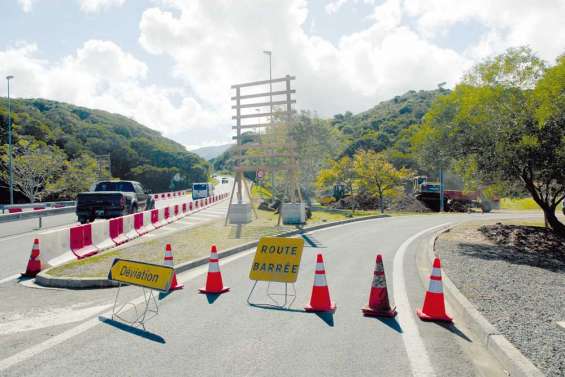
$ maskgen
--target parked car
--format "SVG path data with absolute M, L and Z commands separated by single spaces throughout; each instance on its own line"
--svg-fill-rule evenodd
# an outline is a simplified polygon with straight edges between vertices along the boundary
M 229 182 L 228 178 L 224 177 L 221 179 L 221 183 L 224 184 L 225 184 L 229 183 Z
M 103 218 L 107 219 L 126 215 L 154 208 L 154 200 L 147 190 L 144 189 L 139 182 L 133 181 L 100 181 L 95 184 L 89 192 L 79 193 L 77 199 L 76 213 L 79 222 L 84 223 L 91 222 L 98 218 Z

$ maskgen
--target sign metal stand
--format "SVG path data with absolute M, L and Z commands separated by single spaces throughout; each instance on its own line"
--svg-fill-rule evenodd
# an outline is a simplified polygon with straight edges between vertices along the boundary
M 259 281 L 255 281 L 247 299 L 247 303 L 251 306 L 261 306 L 274 307 L 284 309 L 290 309 L 296 298 L 296 291 L 294 283 L 280 283 L 284 285 L 284 293 L 276 292 L 271 292 L 271 283 L 273 282 L 268 282 L 267 286 L 266 295 L 273 303 L 256 303 L 251 301 L 251 298 L 256 287 Z M 282 304 L 274 298 L 277 296 L 284 296 L 284 301 Z M 292 288 L 292 292 L 289 292 L 288 288 L 289 286 Z
M 121 281 L 117 290 L 112 313 L 112 320 L 118 319 L 121 321 L 133 326 L 140 325 L 145 331 L 145 322 L 159 314 L 158 303 L 152 289 L 147 289 L 142 287 L 144 299 L 140 312 L 138 309 L 138 305 L 130 301 L 121 306 L 116 311 L 118 300 L 122 285 Z M 132 306 L 135 311 L 135 318 L 132 320 L 122 317 L 120 314 L 126 311 L 128 306 Z M 151 315 L 148 317 L 148 312 Z

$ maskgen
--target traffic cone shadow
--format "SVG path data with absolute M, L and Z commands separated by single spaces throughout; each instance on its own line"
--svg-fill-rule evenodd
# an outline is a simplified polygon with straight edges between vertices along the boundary
M 453 334 L 458 336 L 464 340 L 471 343 L 474 342 L 469 337 L 452 322 L 440 321 L 442 322 L 432 322 L 434 323 L 440 327 L 441 327 L 447 330 Z
M 330 311 L 331 312 L 315 312 L 316 316 L 317 316 L 330 327 L 334 327 L 334 312 Z
M 207 301 L 210 304 L 212 304 L 219 298 L 221 294 L 217 293 L 205 293 Z
M 367 318 L 374 318 L 380 322 L 391 328 L 393 330 L 401 334 L 403 333 L 402 327 L 401 327 L 399 322 L 397 321 L 395 317 L 381 317 L 372 316 Z

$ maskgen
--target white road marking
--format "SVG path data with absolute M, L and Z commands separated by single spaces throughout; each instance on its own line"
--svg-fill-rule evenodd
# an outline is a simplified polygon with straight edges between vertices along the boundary
M 409 360 L 412 371 L 413 377 L 424 377 L 435 376 L 435 373 L 420 335 L 414 317 L 414 312 L 410 305 L 406 290 L 403 264 L 407 248 L 414 240 L 427 233 L 436 229 L 449 225 L 451 223 L 446 223 L 426 229 L 412 236 L 401 244 L 395 255 L 393 263 L 393 280 L 394 298 L 398 311 L 398 320 L 399 324 L 402 329 L 402 337 Z
M 77 305 L 74 305 L 69 308 L 57 308 L 50 310 L 21 314 L 23 313 L 12 314 L 8 321 L 0 324 L 0 335 L 4 335 L 34 330 L 82 321 L 100 312 L 108 309 L 113 304 L 107 304 L 84 308 L 77 308 Z
M 10 281 L 15 280 L 21 276 L 20 274 L 14 274 L 16 275 L 9 276 L 1 280 L 0 279 L 0 284 L 2 284 Z
M 53 337 L 43 342 L 26 349 L 0 361 L 0 372 L 1 372 L 19 363 L 32 358 L 37 355 L 69 340 L 100 324 L 99 318 L 93 318 L 79 325 Z M 183 283 L 205 274 L 208 270 L 208 264 L 204 265 L 177 275 L 178 280 Z M 221 264 L 224 265 L 252 254 L 255 250 L 253 247 L 252 249 L 236 254 L 221 260 Z M 131 301 L 134 305 L 138 305 L 144 302 L 144 297 L 141 296 Z M 112 312 L 108 311 L 100 314 L 100 315 L 111 319 Z M 92 313 L 93 316 L 98 313 Z

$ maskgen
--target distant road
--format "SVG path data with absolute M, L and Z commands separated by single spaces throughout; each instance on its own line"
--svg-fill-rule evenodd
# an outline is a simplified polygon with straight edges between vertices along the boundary
M 53 230 L 79 224 L 74 213 L 43 218 L 43 229 L 37 229 L 38 220 L 36 219 L 18 221 L 0 224 L 0 284 L 6 280 L 10 280 L 18 276 L 25 266 L 30 254 L 34 238 L 36 238 L 38 234 L 47 230 Z M 178 204 L 186 200 L 191 200 L 191 196 L 163 200 L 156 200 L 156 208 Z M 220 184 L 216 186 L 216 194 L 230 192 L 233 183 L 233 179 L 229 178 L 229 184 Z

